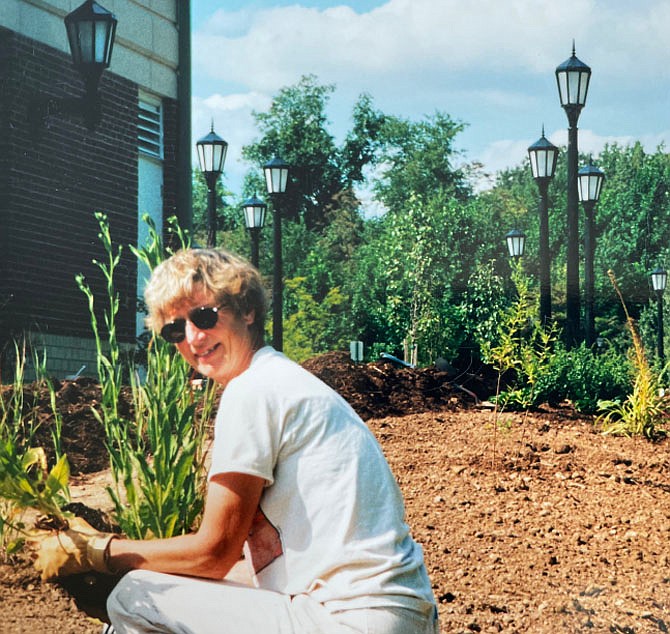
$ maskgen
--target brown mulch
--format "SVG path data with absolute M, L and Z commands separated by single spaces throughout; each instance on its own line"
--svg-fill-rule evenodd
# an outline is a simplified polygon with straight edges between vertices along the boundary
M 346 352 L 331 352 L 303 362 L 303 366 L 332 387 L 346 399 L 364 420 L 389 416 L 397 416 L 446 409 L 453 411 L 472 406 L 488 398 L 495 390 L 495 378 L 488 369 L 480 368 L 478 373 L 474 373 L 471 368 L 461 372 L 451 367 L 449 371 L 439 369 L 434 366 L 423 368 L 413 368 L 399 367 L 389 360 L 381 360 L 370 363 L 354 363 Z

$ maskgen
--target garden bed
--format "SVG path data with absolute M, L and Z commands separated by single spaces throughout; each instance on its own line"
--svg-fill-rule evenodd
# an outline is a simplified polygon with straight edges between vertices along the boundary
M 402 369 L 388 363 L 352 364 L 345 355 L 333 353 L 307 362 L 306 366 L 340 391 L 355 406 L 379 440 L 405 495 L 408 522 L 415 537 L 423 546 L 445 634 L 464 632 L 668 632 L 670 625 L 670 442 L 603 436 L 590 419 L 578 416 L 569 405 L 527 413 L 505 413 L 496 416 L 484 401 L 491 382 L 481 373 Z M 44 632 L 99 633 L 100 624 L 80 610 L 62 587 L 42 583 L 25 557 L 0 567 L 1 632 Z M 78 380 L 75 386 L 61 385 L 80 421 L 66 424 L 67 434 L 73 433 L 74 498 L 93 506 L 105 507 L 106 471 L 97 470 L 96 452 L 102 440 L 99 428 L 83 419 L 97 389 L 94 383 Z

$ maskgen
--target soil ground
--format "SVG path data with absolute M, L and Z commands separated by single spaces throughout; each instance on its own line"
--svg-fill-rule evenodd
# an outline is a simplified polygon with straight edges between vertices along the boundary
M 352 364 L 344 354 L 334 353 L 308 361 L 305 366 L 341 392 L 357 409 L 381 443 L 405 497 L 408 523 L 416 540 L 421 543 L 439 607 L 442 633 L 501 632 L 570 633 L 574 632 L 649 633 L 670 631 L 670 443 L 601 435 L 591 419 L 578 416 L 568 404 L 527 413 L 494 413 L 483 400 L 491 393 L 491 381 L 480 371 L 460 374 L 451 371 L 401 369 L 387 363 Z M 41 583 L 26 556 L 0 565 L 0 633 L 100 633 L 100 622 L 80 610 L 63 586 Z M 83 379 L 58 385 L 74 472 L 73 497 L 81 502 L 104 501 L 100 494 L 106 476 L 99 430 L 90 418 L 89 405 L 97 398 L 95 385 Z

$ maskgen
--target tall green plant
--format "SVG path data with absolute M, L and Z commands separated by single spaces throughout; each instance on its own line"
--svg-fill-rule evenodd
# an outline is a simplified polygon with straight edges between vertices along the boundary
M 172 347 L 158 339 L 150 341 L 146 369 L 131 368 L 131 388 L 133 399 L 133 419 L 120 416 L 118 404 L 121 393 L 120 346 L 116 336 L 115 320 L 118 312 L 118 296 L 114 288 L 114 273 L 119 260 L 120 249 L 113 251 L 107 219 L 103 214 L 96 214 L 101 229 L 100 237 L 108 259 L 103 263 L 98 263 L 107 282 L 108 303 L 105 318 L 107 339 L 104 345 L 94 312 L 95 304 L 92 291 L 84 283 L 79 285 L 89 299 L 92 326 L 96 340 L 101 383 L 108 380 L 112 385 L 102 385 L 103 402 L 96 414 L 104 427 L 113 480 L 108 492 L 114 504 L 114 516 L 124 533 L 132 538 L 165 537 L 187 532 L 192 528 L 202 510 L 205 475 L 203 464 L 204 448 L 208 430 L 207 423 L 212 413 L 215 391 L 213 387 L 206 388 L 201 396 L 192 389 L 189 366 Z M 161 237 L 150 219 L 146 215 L 143 220 L 149 225 L 149 239 L 142 249 L 130 248 L 141 263 L 152 271 L 173 250 L 164 248 Z M 188 236 L 181 231 L 174 219 L 170 218 L 168 232 L 174 234 L 177 248 L 188 247 Z
M 602 426 L 604 433 L 630 436 L 643 435 L 651 439 L 660 433 L 666 433 L 658 428 L 670 416 L 670 411 L 667 400 L 660 389 L 661 385 L 658 377 L 648 362 L 644 346 L 635 322 L 631 317 L 613 271 L 609 270 L 608 275 L 623 307 L 626 317 L 626 323 L 633 342 L 629 352 L 633 369 L 633 389 L 625 400 L 606 400 L 599 403 L 600 414 L 597 420 Z
M 185 532 L 195 524 L 203 508 L 205 478 L 204 457 L 205 442 L 216 391 L 214 384 L 207 384 L 202 396 L 191 388 L 189 368 L 183 359 L 165 342 L 155 339 L 150 346 L 146 379 L 142 383 L 136 373 L 132 382 L 135 411 L 135 438 L 126 479 L 126 498 L 132 503 L 127 507 L 121 506 L 121 500 L 113 496 L 121 524 L 126 533 L 132 533 L 142 536 L 166 537 Z M 203 408 L 198 412 L 198 404 L 201 399 Z
M 534 404 L 538 390 L 538 381 L 550 364 L 553 347 L 558 338 L 558 328 L 553 324 L 544 326 L 536 320 L 537 307 L 530 289 L 529 280 L 523 273 L 520 261 L 513 263 L 511 277 L 516 290 L 516 298 L 500 315 L 494 340 L 483 340 L 479 342 L 484 362 L 493 366 L 498 371 L 498 381 L 496 403 L 503 406 L 526 409 Z M 510 387 L 502 391 L 502 376 L 506 374 L 510 382 Z
M 116 321 L 119 310 L 119 296 L 114 287 L 114 273 L 120 261 L 122 249 L 113 247 L 108 219 L 104 213 L 96 212 L 95 217 L 98 222 L 100 230 L 98 234 L 106 256 L 106 261 L 93 260 L 102 273 L 106 284 L 105 290 L 108 302 L 104 312 L 105 331 L 101 330 L 95 311 L 95 296 L 83 274 L 76 275 L 75 279 L 79 288 L 87 298 L 91 325 L 96 346 L 97 371 L 102 393 L 99 409 L 93 409 L 94 415 L 104 427 L 107 439 L 116 444 L 124 440 L 120 431 L 124 426 L 124 421 L 119 411 L 121 396 L 123 369 L 121 362 L 121 351 L 116 331 Z
M 331 289 L 319 302 L 308 291 L 306 278 L 298 277 L 286 280 L 285 285 L 286 294 L 285 304 L 289 307 L 284 326 L 284 352 L 292 359 L 300 363 L 317 354 L 327 352 L 329 343 L 340 349 L 346 346 L 351 334 L 351 329 L 347 327 L 348 321 L 345 313 L 348 307 L 347 299 L 338 287 Z M 334 319 L 337 314 L 341 319 Z

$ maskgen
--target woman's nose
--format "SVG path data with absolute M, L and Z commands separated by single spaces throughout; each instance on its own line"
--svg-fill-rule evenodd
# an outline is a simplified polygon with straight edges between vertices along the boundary
M 205 331 L 200 329 L 189 320 L 186 320 L 185 331 L 185 337 L 188 342 L 196 342 L 206 336 Z

